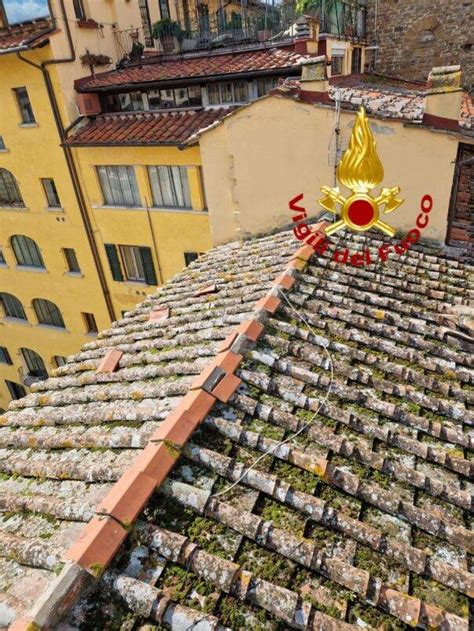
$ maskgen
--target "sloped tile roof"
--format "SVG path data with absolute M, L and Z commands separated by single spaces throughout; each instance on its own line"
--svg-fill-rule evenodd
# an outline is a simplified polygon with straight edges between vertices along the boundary
M 63 143 L 70 146 L 95 145 L 141 145 L 180 144 L 186 141 L 189 137 L 203 128 L 207 127 L 229 113 L 228 109 L 219 109 L 179 111 L 154 113 L 150 112 L 140 112 L 99 115 L 90 119 L 87 124 L 80 128 Z
M 383 118 L 404 120 L 415 123 L 422 123 L 426 102 L 426 84 L 409 82 L 394 78 L 380 75 L 362 74 L 330 78 L 328 94 L 331 100 L 335 102 L 338 93 L 342 104 L 345 109 L 359 110 L 362 105 L 370 115 Z M 474 128 L 474 108 L 472 99 L 468 93 L 464 92 L 459 117 L 459 125 L 464 131 L 469 132 Z M 295 98 L 305 98 L 301 93 L 303 86 L 298 79 L 287 79 L 281 86 L 274 91 L 288 97 Z
M 50 34 L 52 27 L 50 20 L 46 19 L 40 19 L 33 22 L 28 22 L 2 29 L 0 29 L 0 52 L 4 53 L 21 46 L 30 46 L 37 45 L 46 39 L 48 34 Z
M 147 61 L 139 65 L 130 65 L 125 68 L 102 73 L 76 80 L 75 87 L 80 92 L 94 91 L 100 88 L 121 86 L 177 79 L 202 77 L 290 68 L 298 65 L 305 56 L 295 53 L 292 46 L 286 47 L 274 47 L 226 53 L 216 53 L 197 56 L 186 55 L 179 59 L 163 59 L 152 62 Z
M 54 581 L 65 553 L 99 502 L 133 460 L 219 350 L 233 344 L 237 325 L 256 316 L 265 325 L 244 326 L 247 337 L 240 366 L 233 370 L 242 383 L 226 403 L 217 402 L 180 453 L 168 446 L 177 463 L 149 501 L 116 557 L 91 592 L 84 595 L 65 617 L 74 628 L 107 628 L 123 621 L 183 628 L 289 628 L 326 630 L 427 628 L 468 630 L 468 598 L 474 588 L 468 565 L 474 542 L 467 526 L 471 507 L 473 396 L 472 346 L 468 336 L 453 330 L 456 312 L 474 298 L 471 277 L 474 267 L 443 252 L 441 246 L 418 246 L 380 268 L 351 268 L 315 256 L 307 263 L 294 257 L 297 246 L 292 233 L 284 232 L 265 238 L 222 246 L 210 251 L 76 355 L 51 378 L 36 385 L 33 393 L 14 403 L 1 419 L 0 492 L 4 513 L 0 527 L 0 587 L 5 609 L 21 616 L 43 588 Z M 293 283 L 280 276 L 278 283 L 287 287 L 279 305 L 262 300 L 285 268 L 297 279 Z M 96 373 L 97 367 L 110 347 L 123 352 L 117 372 Z M 255 316 L 256 300 L 275 312 Z M 363 248 L 363 237 L 351 237 L 350 248 Z M 266 452 L 272 452 L 249 471 L 248 467 Z M 161 319 L 149 319 L 152 309 Z

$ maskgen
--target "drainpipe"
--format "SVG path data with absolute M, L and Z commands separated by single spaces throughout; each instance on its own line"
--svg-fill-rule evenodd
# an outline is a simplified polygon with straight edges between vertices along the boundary
M 62 145 L 63 150 L 84 226 L 89 244 L 97 271 L 101 288 L 103 292 L 108 314 L 112 321 L 116 320 L 114 308 L 101 262 L 90 218 L 87 211 L 87 207 L 70 147 Z M 59 0 L 69 46 L 71 52 L 69 57 L 55 60 L 47 60 L 38 64 L 22 56 L 21 52 L 17 52 L 17 57 L 22 61 L 38 69 L 42 72 L 45 84 L 59 136 L 62 144 L 67 137 L 62 123 L 61 116 L 50 75 L 47 68 L 48 65 L 72 62 L 76 60 L 76 56 L 63 0 Z M 51 0 L 47 0 L 54 26 L 56 22 L 52 12 Z

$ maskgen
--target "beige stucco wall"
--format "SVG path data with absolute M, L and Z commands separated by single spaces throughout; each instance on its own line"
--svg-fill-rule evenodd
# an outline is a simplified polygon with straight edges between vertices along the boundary
M 261 99 L 229 116 L 221 125 L 204 133 L 200 140 L 201 152 L 213 243 L 220 244 L 239 238 L 239 226 L 244 236 L 264 232 L 292 221 L 287 202 L 299 193 L 304 193 L 304 203 L 310 216 L 318 215 L 323 211 L 317 204 L 321 185 L 334 185 L 334 169 L 328 164 L 328 154 L 334 123 L 334 112 L 333 108 L 304 103 L 277 96 L 269 96 Z M 381 216 L 397 229 L 411 229 L 415 224 L 421 197 L 430 193 L 434 201 L 430 224 L 423 232 L 423 236 L 444 240 L 446 234 L 448 210 L 454 172 L 454 165 L 459 139 L 455 136 L 406 125 L 400 122 L 373 119 L 372 124 L 380 157 L 385 167 L 384 187 L 400 186 L 405 203 L 393 213 Z M 356 113 L 343 112 L 341 116 L 342 136 L 349 137 Z
M 120 47 L 120 37 L 116 38 L 115 33 L 141 27 L 142 23 L 137 0 L 130 2 L 115 0 L 100 1 L 96 0 L 83 0 L 84 9 L 88 18 L 97 22 L 99 28 L 82 28 L 75 16 L 72 0 L 64 0 L 65 7 L 72 39 L 76 55 L 75 61 L 56 65 L 55 69 L 60 85 L 60 90 L 66 110 L 62 112 L 65 125 L 76 119 L 78 115 L 76 94 L 74 90 L 74 81 L 81 77 L 90 75 L 90 69 L 81 65 L 80 56 L 88 51 L 94 54 L 102 54 L 111 58 L 112 62 L 109 66 L 96 67 L 95 72 L 99 73 L 114 69 L 116 64 L 124 55 L 126 51 Z M 53 0 L 52 4 L 53 12 L 57 22 L 58 32 L 50 38 L 52 57 L 56 59 L 69 58 L 71 53 L 67 38 L 63 15 L 58 0 Z

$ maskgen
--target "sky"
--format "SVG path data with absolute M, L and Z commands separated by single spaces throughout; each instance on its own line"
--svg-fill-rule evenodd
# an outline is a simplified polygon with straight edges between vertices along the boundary
M 9 24 L 13 24 L 24 21 L 44 16 L 49 14 L 47 0 L 3 0 L 3 2 Z

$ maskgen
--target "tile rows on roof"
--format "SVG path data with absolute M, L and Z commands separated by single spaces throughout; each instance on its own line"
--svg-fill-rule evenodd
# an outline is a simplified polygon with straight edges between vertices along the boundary
M 70 146 L 93 145 L 121 145 L 148 144 L 152 145 L 169 144 L 182 144 L 191 136 L 206 127 L 228 114 L 229 110 L 219 108 L 207 110 L 191 110 L 159 113 L 143 112 L 99 115 L 90 119 L 63 143 Z
M 72 627 L 101 628 L 122 617 L 139 623 L 195 624 L 208 629 L 262 625 L 334 631 L 359 627 L 405 629 L 405 625 L 456 631 L 467 631 L 467 598 L 474 590 L 468 562 L 474 544 L 468 526 L 472 488 L 472 410 L 474 378 L 468 339 L 446 344 L 437 319 L 473 298 L 468 262 L 448 258 L 436 247 L 418 246 L 400 261 L 389 261 L 383 269 L 339 267 L 300 248 L 284 233 L 253 242 L 225 246 L 208 253 L 83 350 L 4 415 L 0 436 L 3 498 L 12 512 L 1 526 L 0 552 L 19 556 L 8 565 L 23 587 L 31 574 L 47 573 L 48 550 L 60 555 L 77 536 L 79 526 L 109 493 L 105 510 L 128 525 L 152 487 L 142 485 L 136 505 L 120 500 L 136 493 L 130 479 L 122 483 L 124 494 L 110 493 L 111 486 L 131 464 L 137 449 L 146 445 L 144 476 L 155 475 L 155 454 L 167 434 L 171 469 L 165 483 L 149 498 L 136 526 L 89 597 L 85 595 L 67 617 Z M 230 370 L 239 381 L 234 392 L 190 419 L 180 395 L 206 392 L 209 399 Z M 117 372 L 96 373 L 98 364 L 111 347 L 123 352 Z M 57 519 L 60 535 L 43 540 L 37 534 L 50 533 L 34 513 L 38 506 Z M 230 352 L 243 357 L 238 365 L 214 359 L 195 390 L 188 391 L 211 357 Z M 103 452 L 76 448 L 89 431 L 88 444 L 108 445 Z M 152 309 L 169 309 L 168 318 L 156 321 L 148 319 Z M 162 421 L 177 404 L 180 423 Z M 252 314 L 256 302 L 267 309 L 257 323 Z M 67 513 L 76 520 L 74 529 L 62 520 Z M 33 494 L 23 494 L 30 474 Z M 212 286 L 214 292 L 196 296 L 200 289 Z M 78 514 L 81 496 L 88 509 Z M 354 236 L 354 247 L 362 247 L 363 239 Z M 90 479 L 87 498 L 81 484 Z M 189 431 L 204 418 L 187 443 Z M 324 348 L 331 354 L 334 378 Z M 284 298 L 274 283 L 287 288 Z M 13 588 L 0 587 L 10 598 Z M 35 477 L 45 477 L 44 490 Z M 330 399 L 321 404 L 330 386 Z
M 129 65 L 122 69 L 110 71 L 79 79 L 75 82 L 76 90 L 83 92 L 93 91 L 98 88 L 160 81 L 178 79 L 251 72 L 278 69 L 291 68 L 298 65 L 305 56 L 295 53 L 292 46 L 284 47 L 268 47 L 257 49 L 234 52 L 206 54 L 197 56 L 188 54 L 178 59 L 158 59 L 154 61 L 143 61 L 139 64 Z
M 0 50 L 2 51 L 32 44 L 37 44 L 45 39 L 46 34 L 50 32 L 52 27 L 51 22 L 47 19 L 39 19 L 31 22 L 27 22 L 6 28 L 0 29 Z

